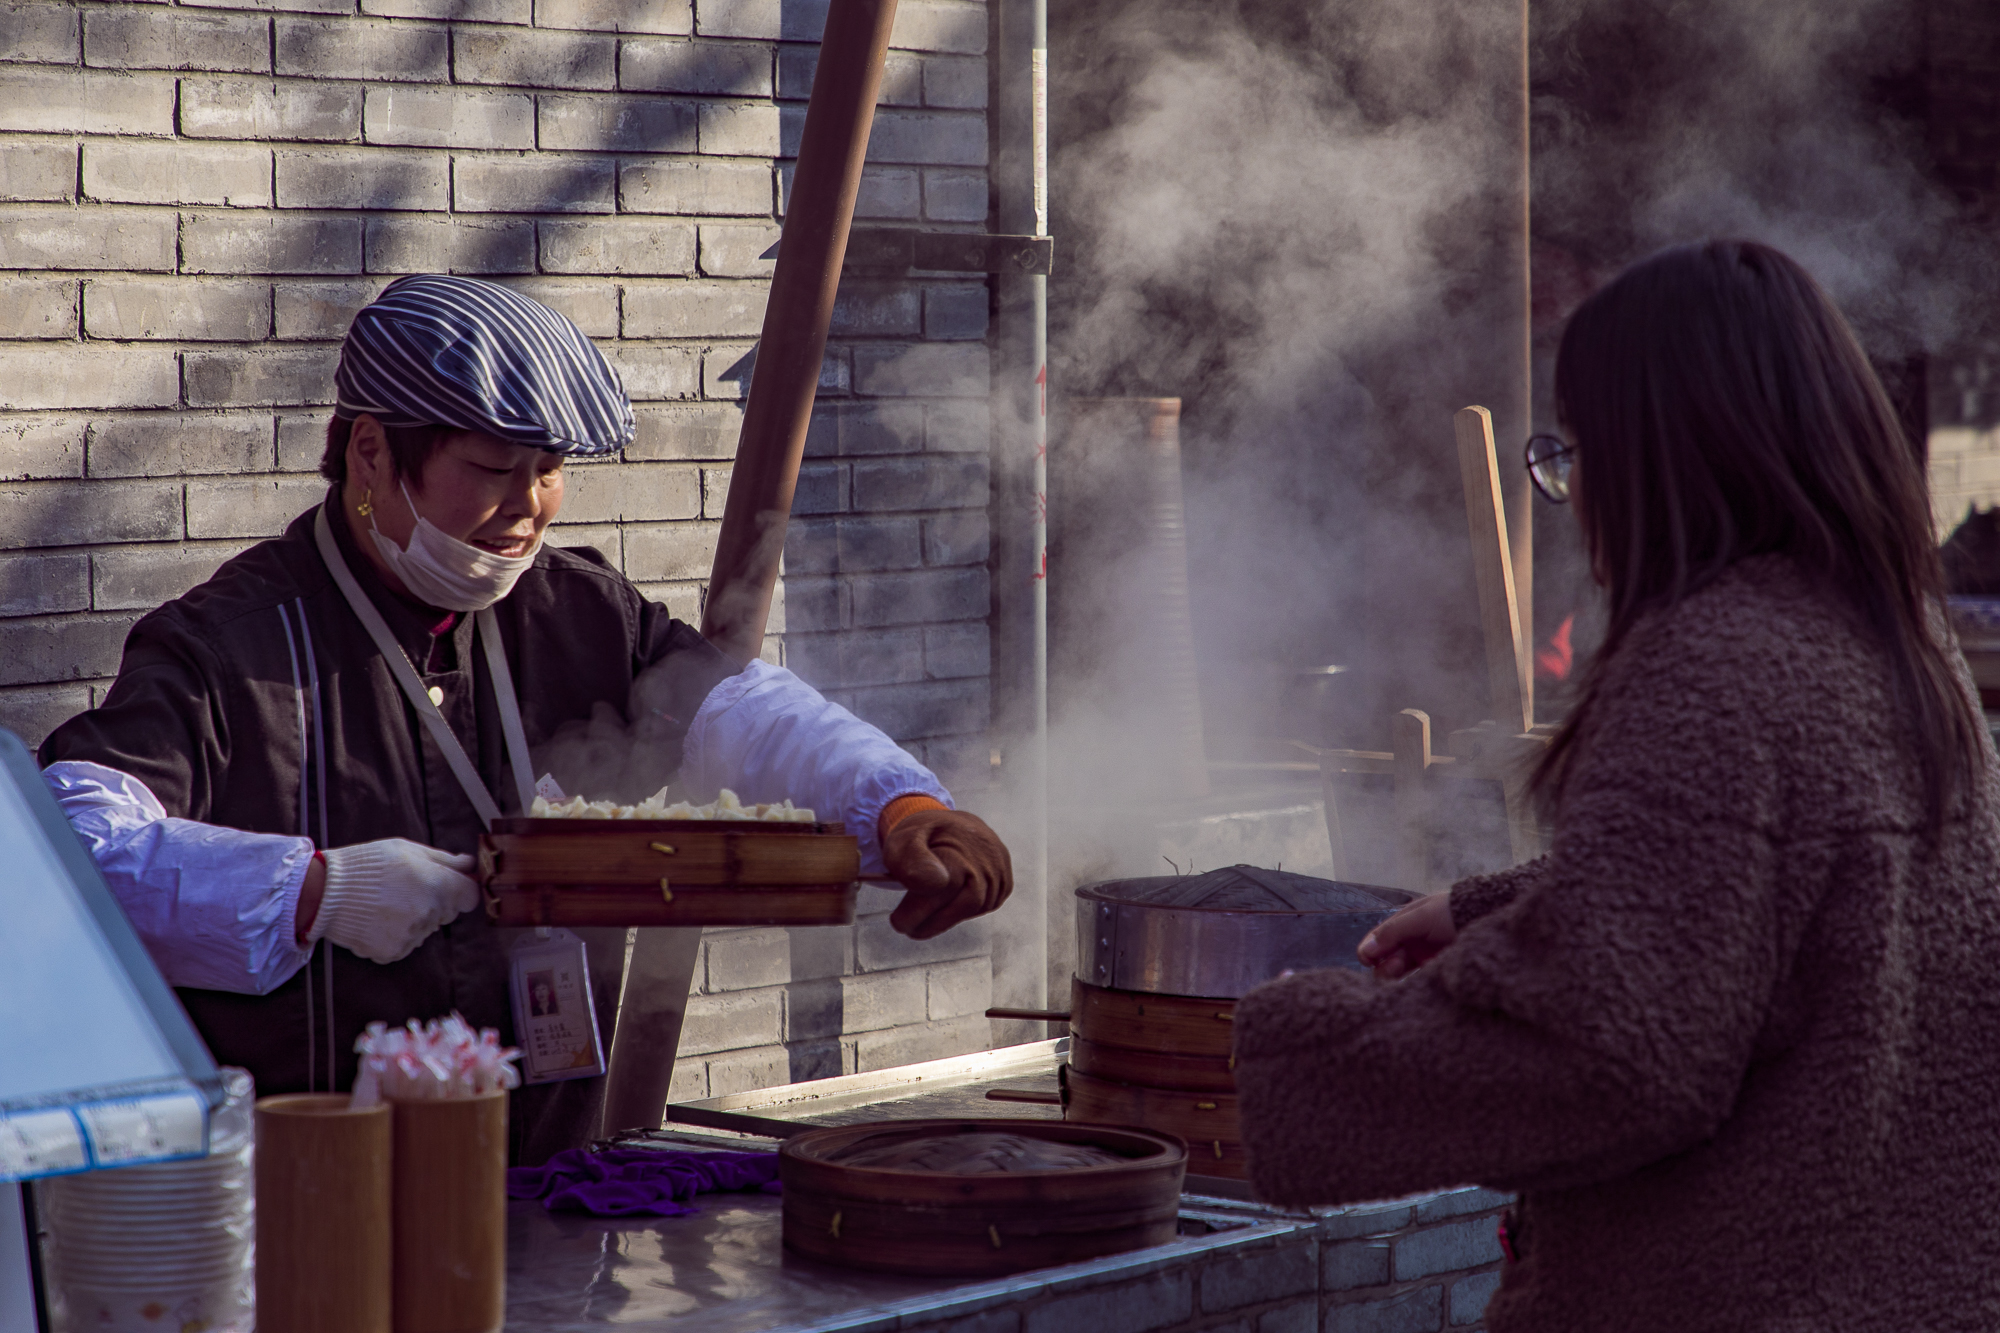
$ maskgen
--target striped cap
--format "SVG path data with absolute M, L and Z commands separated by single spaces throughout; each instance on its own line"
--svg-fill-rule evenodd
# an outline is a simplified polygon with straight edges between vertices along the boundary
M 634 438 L 635 415 L 617 374 L 601 352 L 570 320 L 537 302 L 492 283 L 456 276 L 420 275 L 397 279 L 356 316 L 344 340 L 335 380 L 338 415 L 349 418 L 364 412 L 393 427 L 443 425 L 574 456 L 597 456 L 614 452 Z

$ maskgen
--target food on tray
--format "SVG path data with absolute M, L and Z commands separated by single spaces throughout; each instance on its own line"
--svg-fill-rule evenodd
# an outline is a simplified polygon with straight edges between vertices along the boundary
M 863 1141 L 829 1155 L 828 1160 L 847 1167 L 929 1171 L 957 1175 L 993 1174 L 1072 1169 L 1119 1164 L 1129 1160 L 1113 1151 L 1090 1144 L 1053 1141 L 1019 1134 L 994 1132 L 910 1137 L 899 1134 Z
M 554 802 L 539 794 L 534 798 L 530 813 L 535 818 L 758 821 L 816 823 L 816 815 L 813 809 L 794 806 L 788 799 L 780 803 L 745 805 L 733 791 L 724 788 L 715 801 L 700 806 L 684 801 L 668 803 L 668 789 L 664 787 L 637 805 L 623 805 L 608 801 L 587 801 L 581 796 Z

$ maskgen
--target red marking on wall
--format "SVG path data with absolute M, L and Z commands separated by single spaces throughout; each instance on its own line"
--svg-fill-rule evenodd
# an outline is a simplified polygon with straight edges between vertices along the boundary
M 1537 680 L 1559 682 L 1567 679 L 1572 671 L 1574 660 L 1572 637 L 1574 614 L 1564 620 L 1545 645 L 1535 652 L 1534 673 Z

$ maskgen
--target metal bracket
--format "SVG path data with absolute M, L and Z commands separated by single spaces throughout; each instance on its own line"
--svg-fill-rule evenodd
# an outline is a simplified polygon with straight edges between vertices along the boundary
M 856 228 L 850 232 L 842 272 L 870 276 L 902 275 L 912 270 L 1033 275 L 1049 275 L 1052 269 L 1053 239 L 1039 236 L 927 231 L 910 228 L 869 228 Z

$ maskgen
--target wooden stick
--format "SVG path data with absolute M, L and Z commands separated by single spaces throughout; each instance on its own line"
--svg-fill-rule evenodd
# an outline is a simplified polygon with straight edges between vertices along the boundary
M 1398 839 L 1400 886 L 1421 894 L 1428 892 L 1428 804 L 1423 778 L 1432 761 L 1430 746 L 1430 720 L 1427 714 L 1417 709 L 1404 709 L 1392 719 L 1395 772 L 1394 802 Z
M 1518 606 L 1506 516 L 1489 411 L 1476 406 L 1459 410 L 1454 422 L 1486 651 L 1493 716 L 1509 734 L 1527 731 L 1533 722 L 1532 675 Z

